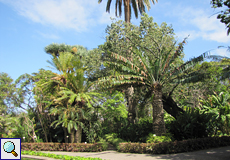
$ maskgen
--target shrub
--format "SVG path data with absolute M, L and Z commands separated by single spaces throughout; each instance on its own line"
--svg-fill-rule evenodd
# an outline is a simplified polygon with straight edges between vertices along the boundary
M 179 116 L 176 120 L 172 121 L 169 126 L 169 131 L 173 136 L 175 140 L 181 140 L 197 138 L 202 138 L 207 137 L 212 135 L 213 128 L 212 127 L 210 124 L 210 121 L 213 115 L 209 114 L 199 113 L 201 112 L 197 109 L 187 108 L 183 114 Z
M 150 143 L 156 143 L 167 142 L 171 142 L 172 141 L 169 135 L 161 136 L 157 136 L 154 134 L 152 134 L 150 133 L 147 138 L 147 141 L 145 142 Z
M 118 132 L 118 137 L 127 141 L 138 142 L 146 142 L 146 137 L 147 139 L 148 134 L 152 132 L 152 118 L 150 117 L 146 118 L 140 118 L 138 122 L 135 124 L 128 124 L 122 127 Z
M 87 144 L 83 143 L 21 143 L 21 149 L 24 150 L 44 151 L 58 151 L 81 152 L 95 152 L 102 151 L 107 149 L 103 143 L 96 143 L 92 144 L 88 143 Z
M 126 142 L 122 139 L 121 138 L 117 138 L 117 134 L 116 133 L 112 133 L 110 134 L 106 134 L 105 137 L 107 141 L 108 142 L 112 144 L 117 148 L 118 148 L 119 144 L 119 143 Z
M 222 137 L 212 137 L 204 138 L 192 139 L 180 141 L 171 142 L 155 143 L 120 143 L 119 146 L 118 151 L 126 153 L 139 153 L 158 154 L 169 154 L 176 153 L 189 152 L 203 149 L 207 149 L 216 147 L 229 146 L 230 144 L 230 137 L 224 136 Z
M 107 141 L 102 138 L 99 138 L 99 141 L 97 143 L 102 145 L 102 150 L 107 150 L 108 146 L 108 142 L 105 142 Z

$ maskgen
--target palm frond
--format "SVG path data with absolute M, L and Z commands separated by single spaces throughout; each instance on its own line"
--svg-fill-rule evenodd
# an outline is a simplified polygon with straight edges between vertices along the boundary
M 131 0 L 133 10 L 134 10 L 135 17 L 138 18 L 138 10 L 136 0 Z
M 106 12 L 110 13 L 110 8 L 112 0 L 108 0 L 106 8 Z
M 204 61 L 204 59 L 209 57 L 210 53 L 208 52 L 204 52 L 204 53 L 197 57 L 191 59 L 185 63 L 178 67 L 173 70 L 170 74 L 170 76 L 173 75 L 180 73 L 180 72 L 184 72 L 184 71 L 192 66 L 196 66 L 194 65 L 200 62 Z
M 173 48 L 172 47 L 166 55 L 164 60 L 163 61 L 162 67 L 163 66 L 164 66 L 163 69 L 162 74 L 164 74 L 168 69 L 168 68 L 172 62 L 173 63 L 175 60 L 175 59 L 179 57 L 183 51 L 183 45 L 187 43 L 186 42 L 187 37 L 181 42 L 183 43 L 180 43 L 177 49 L 173 55 L 171 57 L 171 52 Z M 177 43 L 175 41 L 173 46 Z
M 218 61 L 218 62 L 223 60 L 224 59 L 229 60 L 230 58 L 225 56 L 215 55 L 211 55 L 210 54 L 209 59 L 215 60 L 213 61 Z
M 119 15 L 121 18 L 122 10 L 122 0 L 119 0 Z
M 148 11 L 151 7 L 150 2 L 149 0 L 144 0 L 145 5 L 146 5 Z M 153 4 L 154 4 L 154 3 L 153 2 Z

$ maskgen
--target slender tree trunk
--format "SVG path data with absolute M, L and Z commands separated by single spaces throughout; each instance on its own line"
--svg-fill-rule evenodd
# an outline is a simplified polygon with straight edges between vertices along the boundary
M 161 136 L 162 134 L 166 133 L 164 117 L 163 105 L 162 98 L 162 88 L 160 84 L 159 83 L 155 83 L 153 87 L 153 93 L 151 94 L 154 94 L 153 99 L 153 103 L 152 101 L 153 105 L 153 133 L 157 135 L 157 136 Z
M 81 143 L 82 137 L 82 126 L 81 128 L 80 124 L 77 125 L 77 130 L 75 134 L 75 143 Z
M 68 137 L 67 139 L 68 134 L 67 133 L 67 129 L 65 128 L 63 128 L 64 132 L 64 137 L 65 143 L 68 143 Z
M 132 97 L 134 93 L 134 89 L 132 86 L 130 87 L 126 90 L 126 95 L 128 110 L 128 120 L 130 123 L 134 123 L 133 118 L 134 120 L 134 116 L 133 112 L 134 108 L 133 103 L 133 97 Z
M 70 138 L 70 143 L 74 143 L 75 139 L 75 129 L 73 128 L 71 129 Z
M 42 129 L 44 133 L 46 142 L 48 142 L 47 130 L 46 130 L 46 126 L 44 126 L 42 119 L 40 116 L 41 115 L 43 117 L 43 114 L 42 114 L 42 106 L 41 105 L 38 105 L 37 109 L 38 108 L 37 116 L 38 116 L 40 122 L 41 123 Z M 40 115 L 39 114 L 40 114 Z

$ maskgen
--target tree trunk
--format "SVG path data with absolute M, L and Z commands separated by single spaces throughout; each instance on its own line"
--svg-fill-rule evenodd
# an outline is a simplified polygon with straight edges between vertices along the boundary
M 124 1 L 125 17 L 125 22 L 130 23 L 131 16 L 130 13 L 131 13 L 130 10 L 130 0 L 128 0 Z
M 44 126 L 42 119 L 43 118 L 39 117 L 44 115 L 42 110 L 42 106 L 40 105 L 38 105 L 37 110 L 37 115 L 41 124 L 43 132 L 44 133 L 46 142 L 48 142 L 48 138 L 47 133 L 46 126 Z
M 68 137 L 67 139 L 68 134 L 67 133 L 67 129 L 65 128 L 63 128 L 64 132 L 64 137 L 65 143 L 68 143 Z
M 70 143 L 74 143 L 75 137 L 74 138 L 75 130 L 74 128 L 71 129 L 70 138 Z
M 184 113 L 184 110 L 178 107 L 176 103 L 172 98 L 173 97 L 162 95 L 163 103 L 163 107 L 165 111 L 176 119 L 177 119 L 178 116 Z
M 75 141 L 73 142 L 77 143 L 81 143 L 82 137 L 82 128 L 79 123 L 77 126 L 77 129 L 75 135 Z
M 135 117 L 133 110 L 135 111 L 135 109 L 133 105 L 133 97 L 132 97 L 134 93 L 134 89 L 132 86 L 130 87 L 126 90 L 126 95 L 128 110 L 128 120 L 130 123 L 134 123 L 134 118 L 135 120 L 134 115 Z
M 160 84 L 159 83 L 155 83 L 153 87 L 153 92 L 152 94 L 154 95 L 152 100 L 153 106 L 153 133 L 157 135 L 157 136 L 161 136 L 162 134 L 166 133 L 164 117 L 163 105 L 162 98 L 162 88 Z

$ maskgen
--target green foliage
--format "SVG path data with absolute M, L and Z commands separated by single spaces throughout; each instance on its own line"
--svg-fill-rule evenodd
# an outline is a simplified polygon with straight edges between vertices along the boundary
M 119 145 L 119 143 L 125 142 L 123 139 L 119 138 L 117 138 L 117 134 L 116 133 L 112 133 L 110 134 L 106 134 L 105 137 L 106 141 L 112 144 L 117 148 Z
M 89 123 L 87 126 L 85 123 L 85 127 L 83 129 L 86 134 L 87 142 L 92 143 L 94 143 L 99 140 L 100 144 L 102 141 L 102 144 L 104 144 L 103 141 L 104 140 L 99 137 L 102 136 L 102 124 L 99 120 L 89 119 Z M 93 118 L 95 115 L 93 116 L 92 114 Z
M 201 111 L 205 114 L 211 114 L 212 116 L 212 118 L 210 122 L 215 129 L 214 134 L 215 135 L 219 135 L 219 134 L 223 135 L 227 134 L 228 136 L 230 133 L 230 96 L 229 92 L 222 92 L 218 95 L 215 93 L 214 95 L 210 95 L 208 99 L 206 100 L 201 100 Z
M 171 122 L 170 126 L 169 131 L 173 136 L 175 140 L 182 140 L 187 139 L 200 138 L 207 137 L 212 135 L 213 128 L 210 122 L 211 118 L 212 120 L 212 116 L 213 115 L 200 112 L 199 109 L 193 108 L 188 108 L 190 107 L 186 108 L 184 113 L 181 115 L 175 120 Z
M 120 93 L 122 92 L 115 91 L 111 96 L 107 96 L 105 101 L 102 106 L 101 113 L 104 119 L 109 120 L 109 121 L 112 120 L 116 119 L 118 121 L 122 118 L 127 118 L 128 111 L 127 113 L 126 106 L 124 100 L 124 94 Z
M 96 143 L 102 144 L 102 146 L 103 150 L 107 150 L 108 146 L 108 142 L 104 139 L 100 137 L 98 142 Z
M 17 98 L 16 89 L 17 91 L 15 84 L 14 85 L 13 80 L 7 73 L 1 72 L 0 73 L 0 106 L 4 114 L 9 113 L 14 113 L 16 111 L 16 107 L 14 107 L 14 103 L 16 98 Z
M 52 103 L 48 104 L 55 106 L 50 111 L 50 115 L 58 115 L 58 119 L 52 122 L 51 125 L 52 126 L 56 123 L 56 128 L 60 124 L 67 129 L 68 133 L 71 134 L 71 142 L 74 143 L 74 134 L 76 129 L 77 134 L 80 134 L 82 129 L 84 125 L 83 120 L 88 118 L 90 111 L 93 110 L 93 105 L 98 104 L 98 100 L 101 94 L 97 92 L 89 92 L 89 87 L 90 87 L 89 83 L 85 77 L 85 72 L 87 68 L 84 63 L 85 61 L 82 60 L 81 53 L 77 53 L 80 51 L 73 52 L 75 53 L 67 52 L 62 52 L 58 53 L 58 58 L 53 54 L 52 61 L 47 61 L 60 73 L 58 74 L 50 72 L 52 78 L 47 81 L 38 82 L 37 87 L 42 90 L 44 94 L 53 94 L 51 98 Z M 81 136 L 79 135 L 79 139 L 77 141 L 80 143 Z
M 228 0 L 212 0 L 211 3 L 213 6 L 213 8 L 223 8 L 223 10 L 221 10 L 217 17 L 217 19 L 220 19 L 220 22 L 225 24 L 226 26 L 226 28 L 228 28 L 227 32 L 228 36 L 230 32 L 230 18 L 229 20 L 230 16 L 230 1 Z
M 118 136 L 123 139 L 127 141 L 136 142 L 146 142 L 146 139 L 149 133 L 152 133 L 152 118 L 150 117 L 146 117 L 144 118 L 140 118 L 138 122 L 134 124 L 127 124 L 121 127 L 121 128 L 118 132 Z
M 21 151 L 21 154 L 24 155 L 32 155 L 37 156 L 48 157 L 56 159 L 72 160 L 103 160 L 100 158 L 96 158 L 86 157 L 88 158 L 77 156 L 73 156 L 63 155 L 59 155 L 47 153 L 38 152 L 34 151 Z
M 169 135 L 163 136 L 157 136 L 154 134 L 150 133 L 147 138 L 147 141 L 145 142 L 150 143 L 156 143 L 167 142 L 171 142 L 172 141 Z

